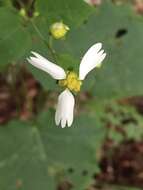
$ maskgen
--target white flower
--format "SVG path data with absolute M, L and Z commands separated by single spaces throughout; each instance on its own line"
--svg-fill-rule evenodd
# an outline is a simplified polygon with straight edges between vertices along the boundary
M 90 48 L 89 49 L 85 54 L 81 61 L 79 71 L 79 78 L 80 80 L 84 80 L 87 74 L 96 67 L 100 67 L 102 62 L 106 56 L 106 53 L 104 53 L 104 50 L 101 50 L 102 46 L 102 44 L 100 43 L 98 43 L 94 45 Z
M 30 57 L 30 59 L 27 59 L 29 62 L 30 63 L 34 66 L 46 72 L 50 75 L 51 75 L 51 77 L 57 80 L 60 80 L 66 78 L 66 74 L 64 70 L 64 69 L 53 63 L 49 61 L 37 53 L 33 52 L 30 52 L 36 57 Z
M 88 73 L 96 67 L 100 67 L 102 62 L 106 56 L 106 52 L 105 54 L 103 49 L 101 51 L 102 45 L 101 43 L 96 43 L 98 44 L 93 45 L 86 53 L 82 59 L 80 64 L 79 71 L 79 76 L 77 76 L 77 74 L 73 72 L 67 72 L 67 75 L 63 68 L 49 61 L 37 53 L 33 52 L 31 53 L 35 56 L 27 59 L 32 65 L 48 73 L 53 78 L 57 80 L 59 80 L 59 85 L 65 87 L 66 89 L 59 95 L 55 118 L 56 125 L 62 124 L 61 125 L 62 129 L 63 128 L 67 125 L 69 127 L 72 125 L 74 112 L 74 106 L 75 102 L 73 94 L 70 91 L 78 92 L 82 83 L 82 80 L 84 80 Z
M 55 121 L 57 126 L 58 124 L 59 126 L 60 122 L 63 129 L 66 125 L 67 123 L 68 127 L 70 127 L 73 121 L 73 117 L 74 107 L 75 102 L 74 97 L 71 92 L 67 89 L 63 91 L 59 96 L 58 101 L 57 108 L 55 116 Z

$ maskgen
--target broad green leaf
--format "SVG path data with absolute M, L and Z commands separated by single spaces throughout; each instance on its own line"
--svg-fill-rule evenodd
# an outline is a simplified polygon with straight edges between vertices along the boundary
M 73 70 L 78 72 L 79 68 L 76 66 L 78 66 L 78 62 L 77 59 L 73 59 L 75 58 L 69 55 L 71 54 L 61 54 L 57 55 L 57 61 L 60 66 L 65 69 L 65 71 L 69 70 Z
M 71 27 L 77 26 L 83 23 L 88 17 L 90 15 L 94 12 L 94 8 L 93 8 L 85 3 L 84 1 L 80 0 L 59 0 L 54 3 L 53 2 L 52 0 L 46 0 L 40 1 L 42 0 L 37 0 L 37 9 L 40 13 L 40 15 L 43 15 L 48 21 L 50 23 L 61 21 L 63 21 L 63 22 Z
M 23 189 L 30 190 L 39 190 L 41 187 L 43 190 L 47 190 L 47 188 L 52 189 L 51 183 L 48 178 L 47 165 L 46 155 L 44 151 L 43 150 L 43 145 L 40 138 L 39 133 L 36 128 L 27 124 L 27 123 L 20 122 L 16 121 L 18 122 L 13 122 L 11 123 L 7 126 L 3 128 L 0 128 L 0 153 L 1 151 L 0 158 L 0 189 L 5 190 L 11 190 L 20 189 L 25 190 Z
M 48 163 L 50 166 L 49 170 L 55 171 L 55 173 L 61 173 L 61 178 L 70 180 L 73 184 L 75 189 L 84 189 L 92 180 L 91 176 L 94 174 L 98 167 L 97 162 L 100 156 L 100 147 L 105 134 L 103 129 L 99 125 L 99 121 L 95 119 L 95 117 L 90 115 L 86 117 L 84 115 L 76 118 L 71 128 L 66 128 L 62 130 L 60 127 L 55 127 L 54 121 L 53 114 L 49 114 L 45 113 L 40 116 L 39 120 L 40 134 L 43 140 L 46 152 L 48 156 Z M 87 171 L 87 176 L 84 176 L 84 171 Z M 73 172 L 69 173 L 70 168 L 72 168 Z M 48 126 L 48 133 L 47 131 Z
M 0 189 L 13 190 L 17 187 L 15 186 L 20 183 L 22 189 L 33 190 L 42 188 L 43 189 L 48 189 L 55 190 L 57 185 L 59 181 L 64 180 L 69 180 L 74 185 L 73 189 L 77 189 L 82 190 L 89 186 L 92 180 L 92 176 L 97 169 L 97 161 L 100 156 L 100 149 L 101 143 L 104 137 L 104 130 L 99 127 L 99 121 L 95 120 L 94 116 L 78 116 L 75 121 L 71 128 L 60 129 L 62 128 L 55 126 L 54 120 L 54 116 L 53 112 L 46 113 L 46 112 L 39 116 L 38 121 L 34 124 L 30 124 L 22 122 L 13 122 L 3 128 L 0 129 L 0 152 L 1 150 L 0 159 Z M 71 168 L 73 172 L 70 172 Z
M 5 65 L 12 62 L 16 61 L 24 56 L 25 54 L 28 50 L 31 45 L 31 40 L 29 35 L 26 31 L 22 25 L 20 17 L 17 13 L 10 9 L 6 8 L 0 8 L 0 64 L 4 66 Z

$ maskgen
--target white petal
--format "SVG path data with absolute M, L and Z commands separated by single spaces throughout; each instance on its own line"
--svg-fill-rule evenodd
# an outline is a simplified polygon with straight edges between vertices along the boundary
M 90 48 L 89 49 L 84 56 L 81 61 L 79 71 L 79 78 L 80 80 L 84 80 L 87 74 L 96 67 L 99 67 L 106 56 L 106 53 L 104 53 L 104 50 L 101 50 L 102 46 L 102 44 L 100 43 L 98 43 L 94 45 Z
M 65 90 L 60 94 L 58 98 L 58 102 L 56 111 L 55 118 L 56 125 L 59 125 L 61 122 L 61 127 L 63 128 L 67 125 L 69 127 L 71 126 L 73 121 L 74 107 L 75 102 L 74 97 L 71 92 L 67 89 Z
M 31 64 L 39 69 L 40 69 L 46 72 L 54 78 L 54 79 L 59 80 L 64 79 L 66 78 L 66 74 L 64 70 L 64 69 L 57 65 L 49 61 L 48 60 L 37 53 L 36 52 L 32 52 L 32 53 L 34 56 L 35 57 L 31 57 L 27 59 Z

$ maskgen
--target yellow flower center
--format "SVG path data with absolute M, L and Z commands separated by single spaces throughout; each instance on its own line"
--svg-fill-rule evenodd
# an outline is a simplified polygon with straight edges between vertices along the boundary
M 70 90 L 75 92 L 79 92 L 80 90 L 81 84 L 82 86 L 82 81 L 80 81 L 76 73 L 74 72 L 68 72 L 67 75 L 66 79 L 60 80 L 59 81 L 59 85 L 62 87 L 68 88 Z

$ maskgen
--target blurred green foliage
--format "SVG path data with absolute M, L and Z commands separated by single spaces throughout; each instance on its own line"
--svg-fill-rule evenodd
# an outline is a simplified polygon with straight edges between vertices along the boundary
M 37 0 L 35 4 L 35 9 L 40 15 L 36 17 L 22 17 L 17 9 L 13 7 L 10 1 L 0 1 L 0 67 L 1 71 L 12 64 L 19 64 L 24 63 L 36 78 L 43 86 L 44 90 L 58 90 L 55 82 L 45 73 L 29 65 L 26 61 L 26 57 L 30 55 L 31 50 L 38 52 L 46 57 L 50 60 L 57 63 L 66 69 L 70 68 L 74 69 L 78 72 L 80 61 L 83 55 L 90 46 L 97 42 L 102 42 L 107 55 L 102 67 L 93 72 L 84 82 L 83 90 L 87 91 L 96 98 L 93 102 L 89 101 L 87 106 L 90 112 L 77 116 L 72 127 L 63 129 L 55 127 L 53 109 L 41 114 L 33 121 L 25 122 L 17 121 L 13 121 L 3 128 L 0 129 L 0 190 L 13 190 L 17 189 L 24 190 L 32 190 L 47 189 L 54 190 L 61 181 L 66 180 L 70 181 L 73 185 L 73 190 L 81 190 L 85 189 L 91 185 L 93 181 L 92 177 L 95 172 L 99 172 L 98 163 L 101 152 L 101 148 L 104 138 L 107 134 L 107 129 L 103 127 L 107 121 L 115 126 L 120 124 L 122 118 L 118 118 L 114 117 L 114 112 L 124 112 L 124 116 L 130 115 L 136 119 L 137 123 L 126 125 L 125 130 L 130 138 L 138 139 L 142 138 L 143 130 L 141 127 L 142 119 L 137 113 L 136 110 L 129 107 L 125 108 L 120 107 L 116 103 L 114 106 L 112 100 L 114 99 L 143 94 L 142 81 L 142 72 L 143 68 L 142 59 L 143 40 L 142 36 L 143 32 L 143 25 L 142 18 L 136 15 L 128 4 L 120 6 L 116 6 L 108 0 L 104 2 L 99 8 L 92 7 L 88 5 L 81 0 L 58 0 L 54 2 L 51 0 Z M 70 31 L 64 39 L 60 40 L 53 40 L 49 34 L 50 24 L 57 21 L 62 21 L 70 27 Z M 124 139 L 123 136 L 116 132 L 115 128 L 111 128 L 108 135 L 118 143 Z M 105 113 L 106 104 L 112 104 L 113 111 L 112 113 Z M 110 187 L 105 187 L 105 190 L 112 189 L 125 190 L 130 188 Z M 106 118 L 106 122 L 102 122 L 101 118 Z

